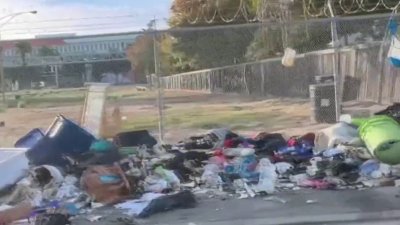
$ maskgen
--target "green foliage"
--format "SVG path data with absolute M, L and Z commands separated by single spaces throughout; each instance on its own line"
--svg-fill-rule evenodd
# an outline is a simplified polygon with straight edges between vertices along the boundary
M 46 46 L 42 46 L 39 50 L 39 56 L 58 56 L 60 55 L 58 51 L 56 49 L 50 48 Z
M 177 39 L 173 47 L 173 51 L 187 62 L 185 69 L 190 70 L 224 66 L 243 62 L 247 47 L 254 38 L 253 34 L 257 30 L 254 26 L 253 28 L 229 28 L 205 30 L 185 32 L 180 32 L 172 33 L 172 36 Z
M 181 72 L 229 65 L 244 62 L 247 47 L 254 38 L 256 27 L 228 28 L 218 29 L 205 29 L 189 31 L 185 32 L 181 31 L 170 33 L 174 40 L 171 51 L 172 71 Z M 168 24 L 172 27 L 209 26 L 213 26 L 226 24 L 220 16 L 214 16 L 217 9 L 224 19 L 232 18 L 236 15 L 241 1 L 239 0 L 222 0 L 218 1 L 219 6 L 217 7 L 217 1 L 210 1 L 174 0 L 171 9 L 172 14 Z M 256 6 L 262 0 L 246 0 L 247 3 L 251 3 L 248 9 L 249 17 L 254 17 L 256 10 Z M 193 25 L 190 21 L 196 20 L 198 10 L 195 12 L 191 9 L 202 9 L 203 16 Z M 238 16 L 232 23 L 237 24 L 246 23 L 245 17 Z
M 26 66 L 27 65 L 26 60 L 26 54 L 31 53 L 32 51 L 32 47 L 30 42 L 26 41 L 20 41 L 16 43 L 15 46 L 17 49 L 19 54 L 20 54 L 22 62 L 22 66 Z

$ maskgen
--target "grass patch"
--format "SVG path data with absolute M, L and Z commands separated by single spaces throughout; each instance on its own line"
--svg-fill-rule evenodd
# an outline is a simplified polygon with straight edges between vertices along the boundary
M 270 110 L 266 107 L 253 108 L 249 107 L 240 107 L 241 111 L 228 105 L 220 106 L 208 105 L 206 106 L 200 106 L 188 107 L 178 106 L 172 107 L 164 111 L 164 126 L 168 129 L 190 128 L 197 129 L 210 129 L 223 127 L 227 127 L 233 129 L 251 129 L 255 127 L 279 127 L 282 121 L 290 121 L 290 115 L 282 113 L 277 113 Z M 158 127 L 158 115 L 155 108 L 153 110 L 139 114 L 132 118 L 128 118 L 128 122 L 124 124 L 124 130 L 145 129 L 151 130 Z

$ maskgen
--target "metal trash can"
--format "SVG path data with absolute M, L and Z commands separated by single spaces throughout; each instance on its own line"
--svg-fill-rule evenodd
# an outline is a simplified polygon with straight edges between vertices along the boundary
M 315 80 L 316 84 L 327 83 L 334 83 L 334 75 L 317 75 L 319 76 L 315 76 Z
M 335 96 L 335 92 L 334 83 L 321 83 L 319 84 L 314 84 L 309 86 L 310 97 L 312 114 L 311 121 L 319 123 L 336 123 Z

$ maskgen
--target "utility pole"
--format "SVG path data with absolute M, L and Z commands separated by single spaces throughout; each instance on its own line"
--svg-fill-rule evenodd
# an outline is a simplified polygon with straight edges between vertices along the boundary
M 158 107 L 159 123 L 159 135 L 160 143 L 163 143 L 164 137 L 163 115 L 163 99 L 161 77 L 159 69 L 158 51 L 157 42 L 157 21 L 155 17 L 152 22 L 153 27 L 152 25 L 153 31 L 152 29 L 153 35 L 153 44 L 154 64 L 154 69 L 155 75 L 157 78 L 158 87 L 157 90 L 157 103 Z
M 6 107 L 6 98 L 5 81 L 4 69 L 3 60 L 3 47 L 0 41 L 0 77 L 1 87 L 2 97 L 3 107 Z M 1 37 L 0 35 L 0 39 L 1 41 Z
M 58 69 L 59 65 L 57 63 L 55 66 L 55 79 L 56 87 L 59 88 L 59 70 L 58 72 L 59 67 Z
M 332 0 L 328 0 L 328 8 L 330 13 L 331 19 L 331 32 L 333 52 L 333 61 L 332 59 L 333 65 L 334 84 L 335 100 L 335 109 L 336 121 L 339 121 L 341 112 L 341 87 L 340 89 L 341 83 L 341 77 L 340 75 L 338 66 L 339 62 L 339 54 L 337 48 L 339 47 L 338 44 L 337 26 L 336 22 L 336 18 L 333 9 L 333 5 Z

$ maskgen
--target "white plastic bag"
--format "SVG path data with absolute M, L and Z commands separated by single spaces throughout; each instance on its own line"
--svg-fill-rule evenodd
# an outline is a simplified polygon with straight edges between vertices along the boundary
M 152 176 L 150 175 L 145 178 L 144 186 L 144 190 L 147 192 L 160 193 L 162 193 L 162 191 L 168 188 L 168 182 L 164 179 L 158 176 Z
M 294 49 L 290 48 L 286 48 L 284 52 L 284 55 L 282 59 L 282 65 L 284 65 L 286 67 L 291 67 L 293 66 L 295 61 L 296 51 Z
M 294 166 L 289 163 L 285 162 L 277 162 L 279 163 L 275 163 L 276 170 L 278 173 L 279 174 L 283 174 L 290 170 L 294 169 Z
M 260 160 L 260 161 L 257 169 L 260 174 L 259 178 L 259 182 L 256 186 L 256 190 L 259 192 L 265 192 L 269 194 L 273 194 L 275 190 L 275 186 L 277 178 L 276 168 L 274 164 L 272 164 L 268 158 L 264 158 Z
M 212 188 L 217 188 L 222 184 L 222 180 L 220 176 L 218 175 L 219 171 L 219 169 L 218 165 L 214 164 L 209 164 L 204 167 L 204 171 L 201 177 L 201 181 L 205 183 L 207 187 Z
M 169 187 L 170 187 L 173 189 L 179 189 L 180 185 L 180 181 L 178 177 L 176 176 L 174 172 L 163 168 L 163 167 L 160 166 L 155 169 L 155 174 L 159 175 L 161 177 L 166 181 L 167 181 Z

